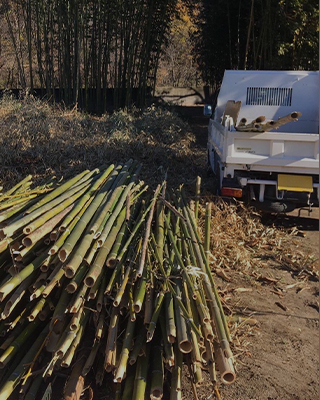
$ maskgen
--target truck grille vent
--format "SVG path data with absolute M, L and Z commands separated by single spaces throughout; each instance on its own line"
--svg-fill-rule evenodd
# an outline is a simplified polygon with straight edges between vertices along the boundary
M 255 87 L 248 87 L 247 90 L 246 104 L 249 105 L 286 106 L 291 106 L 292 96 L 292 88 L 277 88 Z

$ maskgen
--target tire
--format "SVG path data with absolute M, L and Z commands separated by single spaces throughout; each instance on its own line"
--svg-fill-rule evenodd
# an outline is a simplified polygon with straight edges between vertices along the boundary
M 279 202 L 269 201 L 265 201 L 261 203 L 257 201 L 253 201 L 255 202 L 250 202 L 250 205 L 261 211 L 272 213 L 278 213 L 276 214 L 290 212 L 297 208 L 297 206 L 293 203 Z

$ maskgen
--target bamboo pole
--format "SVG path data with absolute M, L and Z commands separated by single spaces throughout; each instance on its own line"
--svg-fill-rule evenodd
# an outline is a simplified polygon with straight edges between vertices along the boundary
M 151 207 L 149 213 L 148 219 L 146 225 L 144 237 L 142 245 L 142 250 L 140 259 L 140 263 L 136 273 L 136 278 L 141 278 L 142 276 L 145 263 L 148 244 L 151 229 L 151 225 L 155 208 L 156 202 L 156 200 L 159 194 L 161 189 L 161 185 L 158 185 L 155 191 L 153 198 L 151 202 Z
M 31 347 L 11 374 L 9 378 L 8 378 L 0 389 L 0 398 L 7 399 L 11 394 L 17 386 L 21 380 L 25 371 L 26 365 L 30 363 L 34 358 L 46 337 L 48 333 L 48 324 L 45 327 L 37 337 L 31 346 Z
M 164 371 L 162 355 L 162 349 L 161 345 L 152 346 L 152 361 L 151 365 L 152 365 L 151 379 L 150 398 L 153 400 L 157 400 L 163 398 L 163 391 Z
M 119 364 L 115 373 L 114 380 L 115 383 L 121 383 L 123 379 L 126 372 L 128 359 L 129 357 L 129 352 L 131 347 L 131 343 L 134 332 L 135 326 L 135 321 L 128 320 L 128 322 L 127 326 L 123 343 L 122 349 L 119 360 Z
M 144 356 L 139 357 L 137 364 L 134 385 L 132 397 L 132 400 L 137 400 L 144 399 L 145 397 L 146 386 L 147 380 L 148 366 L 150 349 L 150 345 L 147 345 L 146 355 Z

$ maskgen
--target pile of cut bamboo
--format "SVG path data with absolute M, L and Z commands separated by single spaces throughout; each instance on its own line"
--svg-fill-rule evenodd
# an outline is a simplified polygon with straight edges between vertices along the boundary
M 298 121 L 302 114 L 299 112 L 295 111 L 283 117 L 281 117 L 276 120 L 272 120 L 265 122 L 266 118 L 265 116 L 260 116 L 256 118 L 249 123 L 246 118 L 242 118 L 239 123 L 235 128 L 237 131 L 246 132 L 266 132 L 277 129 L 281 126 L 294 121 Z
M 189 366 L 195 398 L 197 384 L 203 380 L 202 369 L 208 370 L 212 381 L 216 387 L 218 369 L 222 383 L 231 384 L 235 378 L 228 326 L 209 265 L 210 219 L 210 204 L 206 205 L 205 238 L 203 245 L 198 228 L 198 201 L 194 213 L 189 207 L 182 189 L 173 192 L 166 189 L 165 183 L 159 185 L 153 194 L 149 194 L 146 186 L 138 177 L 141 166 L 130 159 L 126 164 L 84 172 L 58 186 L 51 183 L 31 190 L 31 175 L 0 197 L 0 337 L 0 398 L 8 398 L 18 385 L 22 399 L 35 399 L 43 381 L 50 382 L 58 371 L 70 367 L 70 375 L 64 393 L 65 399 L 79 398 L 88 374 L 95 377 L 96 384 L 101 386 L 106 373 L 111 373 L 116 387 L 115 398 L 120 399 L 161 399 L 165 390 L 170 391 L 170 399 L 181 399 L 181 383 L 183 361 Z

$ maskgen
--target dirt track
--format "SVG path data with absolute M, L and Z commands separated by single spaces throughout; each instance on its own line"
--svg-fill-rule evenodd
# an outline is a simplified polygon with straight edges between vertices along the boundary
M 277 280 L 276 284 L 269 282 L 258 282 L 251 277 L 244 275 L 236 271 L 230 275 L 231 282 L 227 283 L 216 277 L 217 281 L 221 289 L 227 287 L 232 294 L 228 302 L 234 313 L 253 318 L 257 321 L 249 330 L 244 331 L 244 338 L 240 336 L 242 347 L 235 343 L 238 376 L 236 381 L 233 385 L 220 387 L 220 392 L 223 400 L 314 400 L 319 398 L 319 379 L 318 375 L 319 357 L 319 290 L 318 281 L 311 277 L 306 277 L 304 281 L 292 271 L 282 269 L 277 260 L 268 259 L 263 270 L 258 272 L 269 278 Z M 274 224 L 280 227 L 298 227 L 301 236 L 294 237 L 294 246 L 307 254 L 314 254 L 315 258 L 319 257 L 319 209 L 314 207 L 310 217 L 306 211 L 302 210 L 299 218 L 297 210 L 285 216 L 265 216 L 263 220 L 265 224 Z M 206 120 L 200 117 L 189 120 L 197 137 L 197 146 L 202 147 L 205 153 L 206 139 Z M 209 392 L 209 386 L 199 390 L 199 399 L 215 398 Z M 237 292 L 231 291 L 240 287 L 249 291 Z M 189 399 L 190 393 L 185 392 L 185 399 Z M 206 181 L 207 189 L 210 185 L 210 181 Z M 239 334 L 243 331 L 239 327 Z

